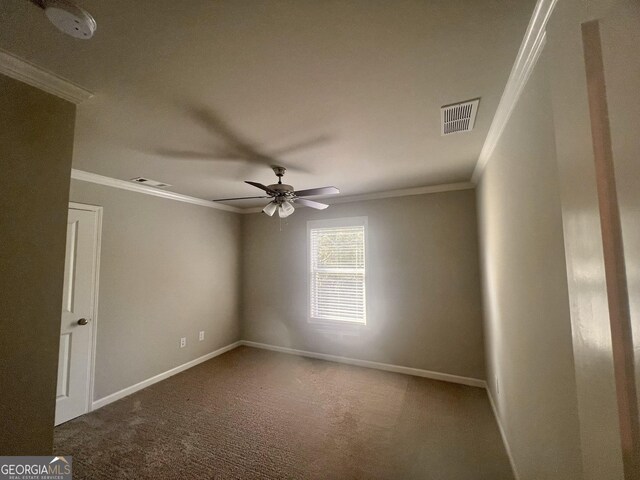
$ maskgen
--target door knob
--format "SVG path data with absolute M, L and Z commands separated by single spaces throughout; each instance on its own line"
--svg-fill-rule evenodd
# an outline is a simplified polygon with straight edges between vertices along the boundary
M 82 318 L 77 321 L 78 325 L 79 325 L 83 326 L 88 324 L 89 320 L 85 318 Z

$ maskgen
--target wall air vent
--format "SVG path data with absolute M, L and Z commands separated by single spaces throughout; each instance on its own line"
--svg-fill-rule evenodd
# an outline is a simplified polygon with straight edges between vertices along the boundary
M 129 180 L 133 182 L 159 188 L 168 187 L 172 185 L 165 183 L 146 178 L 142 177 L 136 177 Z
M 448 135 L 460 132 L 467 132 L 472 130 L 474 126 L 480 98 L 459 103 L 448 105 L 441 107 L 441 135 Z

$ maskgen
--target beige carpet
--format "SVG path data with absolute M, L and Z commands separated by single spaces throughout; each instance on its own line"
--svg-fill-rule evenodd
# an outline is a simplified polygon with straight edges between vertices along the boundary
M 55 434 L 55 454 L 73 455 L 74 479 L 386 479 L 491 480 L 512 479 L 509 464 L 484 390 L 476 388 L 249 348 L 241 347 L 103 408 L 57 427 Z

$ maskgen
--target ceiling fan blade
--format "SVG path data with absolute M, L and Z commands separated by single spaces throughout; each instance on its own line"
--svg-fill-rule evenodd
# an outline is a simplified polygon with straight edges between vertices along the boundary
M 299 197 L 304 196 L 326 195 L 331 194 L 336 194 L 340 193 L 339 189 L 333 186 L 327 186 L 329 187 L 314 188 L 305 190 L 295 191 L 295 195 Z
M 277 192 L 274 191 L 270 189 L 266 186 L 257 182 L 245 181 L 245 183 L 249 184 L 263 190 L 268 193 L 272 195 L 276 195 Z
M 302 205 L 321 210 L 328 208 L 329 205 L 309 200 L 300 198 L 296 198 L 294 201 L 299 204 Z
M 239 197 L 231 198 L 215 199 L 211 201 L 217 202 L 221 202 L 235 200 L 253 199 L 272 198 L 269 196 L 254 196 L 250 197 Z

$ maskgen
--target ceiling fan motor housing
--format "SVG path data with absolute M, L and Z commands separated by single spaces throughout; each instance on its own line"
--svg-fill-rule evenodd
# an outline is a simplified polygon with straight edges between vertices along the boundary
M 283 184 L 273 184 L 268 186 L 268 188 L 276 192 L 277 192 L 278 196 L 294 195 L 294 189 L 291 185 Z

